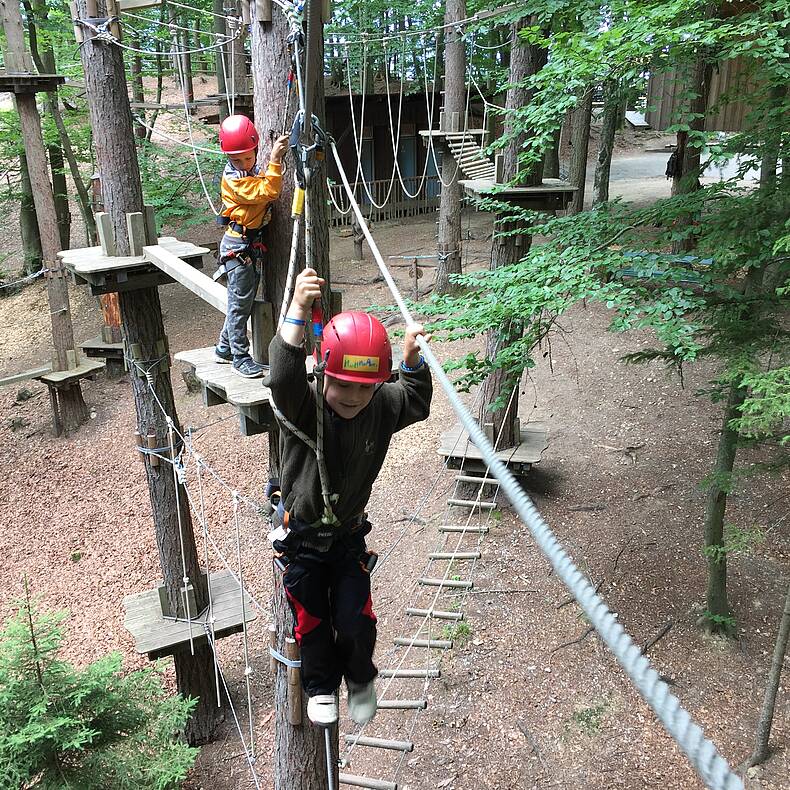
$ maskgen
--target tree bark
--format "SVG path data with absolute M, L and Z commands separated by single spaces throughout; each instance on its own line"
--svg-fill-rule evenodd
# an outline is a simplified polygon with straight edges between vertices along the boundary
M 226 51 L 226 47 L 218 47 L 214 50 L 216 59 L 215 66 L 217 85 L 217 91 L 220 96 L 226 93 L 227 89 L 224 75 L 227 62 Z M 213 33 L 224 36 L 226 32 L 224 13 L 224 0 L 212 0 L 213 22 Z M 227 103 L 220 99 L 218 104 L 219 108 L 219 117 L 220 123 L 228 117 Z
M 440 171 L 441 185 L 438 232 L 437 259 L 438 264 L 434 292 L 441 294 L 454 290 L 449 278 L 451 274 L 461 274 L 461 224 L 462 190 L 458 180 L 459 168 L 447 145 L 443 145 Z M 466 58 L 462 31 L 449 27 L 446 36 L 444 59 L 445 80 L 444 85 L 444 131 L 450 130 L 454 112 L 458 114 L 464 124 Z M 466 0 L 447 0 L 444 20 L 446 25 L 450 25 L 466 17 Z
M 746 763 L 747 767 L 757 765 L 767 760 L 769 752 L 769 741 L 776 700 L 785 656 L 790 635 L 790 586 L 788 586 L 783 612 L 780 622 L 771 665 L 767 680 L 763 704 L 756 730 L 754 751 Z
M 516 374 L 495 370 L 483 381 L 479 418 L 480 424 L 493 423 L 493 436 L 496 450 L 515 446 L 521 441 L 514 428 L 518 409 L 518 397 L 512 393 L 519 386 L 521 371 Z M 546 65 L 547 50 L 520 42 L 518 32 L 529 20 L 525 18 L 512 25 L 511 34 L 514 43 L 510 57 L 509 88 L 507 92 L 506 107 L 511 113 L 505 116 L 505 135 L 513 132 L 513 111 L 530 104 L 533 91 L 519 85 Z M 519 165 L 519 156 L 525 141 L 532 133 L 527 131 L 510 139 L 504 151 L 504 177 L 507 182 L 515 182 L 527 186 L 539 185 L 542 181 L 542 162 L 525 172 Z M 495 232 L 492 247 L 491 270 L 515 263 L 529 250 L 532 238 L 526 235 L 503 236 Z M 523 329 L 519 324 L 489 330 L 486 337 L 486 361 L 492 362 L 500 350 L 510 345 L 519 338 Z M 501 397 L 505 398 L 507 405 L 491 412 L 490 406 Z M 500 223 L 503 215 L 497 217 Z
M 732 385 L 729 391 L 715 465 L 707 496 L 704 533 L 708 572 L 706 603 L 707 627 L 714 633 L 731 634 L 732 628 L 729 622 L 731 615 L 727 597 L 727 559 L 724 541 L 724 517 L 738 443 L 738 434 L 730 426 L 731 421 L 737 418 L 747 394 L 746 389 Z
M 274 684 L 276 720 L 274 767 L 274 785 L 277 790 L 325 790 L 327 783 L 323 732 L 308 721 L 304 705 L 302 726 L 292 726 L 287 720 L 287 674 L 281 665 L 277 671 Z M 283 14 L 275 13 L 271 23 L 257 23 L 255 3 L 250 5 L 253 16 L 251 46 L 255 119 L 281 118 L 285 110 L 282 83 L 270 78 L 272 74 L 287 74 L 290 67 L 290 55 L 283 43 L 289 35 L 288 23 Z M 265 294 L 274 312 L 275 322 L 282 301 L 290 250 L 293 222 L 290 215 L 293 193 L 293 178 L 284 178 L 281 196 L 274 204 L 272 219 L 267 230 L 268 263 L 263 272 Z M 310 264 L 329 282 L 329 234 L 325 164 L 313 173 L 305 220 L 310 223 L 311 243 Z M 285 637 L 291 635 L 293 626 L 290 612 L 282 590 L 280 571 L 275 568 L 275 586 L 273 606 L 278 644 L 282 649 Z M 313 96 L 312 109 L 323 126 L 325 119 L 323 73 L 322 68 L 313 68 L 307 85 Z M 278 466 L 276 435 L 274 430 L 270 435 L 270 472 L 276 477 Z M 268 134 L 260 133 L 259 162 L 266 163 L 270 148 Z M 323 63 L 322 35 L 312 36 L 320 50 L 311 54 L 317 64 Z M 331 735 L 332 748 L 337 754 L 337 728 L 333 728 Z M 297 260 L 305 261 L 303 242 Z M 324 300 L 325 313 L 329 304 L 328 295 Z
M 567 210 L 569 216 L 583 211 L 586 183 L 586 175 L 592 106 L 592 89 L 588 88 L 581 97 L 573 115 L 571 134 L 571 144 L 572 148 L 569 167 L 569 180 L 572 186 L 577 188 Z
M 143 199 L 121 50 L 88 37 L 80 49 L 86 85 L 97 167 L 101 178 L 104 207 L 110 217 L 118 255 L 129 255 L 130 249 L 126 226 L 126 214 L 143 210 Z M 131 377 L 139 432 L 144 436 L 155 435 L 158 447 L 169 447 L 167 416 L 171 418 L 175 430 L 180 430 L 169 372 L 169 358 L 158 291 L 155 287 L 122 292 L 119 296 L 121 316 L 128 349 L 139 348 L 138 364 L 151 375 L 152 385 L 137 367 L 133 369 Z M 172 466 L 166 462 L 153 467 L 148 456 L 145 462 L 146 473 L 166 596 L 171 610 L 185 615 L 181 592 L 183 584 L 182 551 L 185 559 L 187 575 L 194 589 L 198 612 L 207 604 L 206 583 L 199 566 L 190 513 L 184 489 L 174 478 Z M 187 648 L 174 655 L 178 691 L 183 695 L 197 697 L 199 702 L 186 727 L 186 739 L 194 745 L 208 740 L 221 717 L 214 698 L 212 650 L 210 646 L 196 647 L 194 657 Z M 86 17 L 85 0 L 78 0 L 80 18 Z
M 26 156 L 21 152 L 19 157 L 20 165 L 20 226 L 23 255 L 23 274 L 31 274 L 40 270 L 43 264 L 43 255 L 41 241 L 28 169 Z
M 559 148 L 561 133 L 561 125 L 554 133 L 552 141 L 545 153 L 544 158 L 544 167 L 543 172 L 544 178 L 551 178 L 560 179 L 560 167 Z
M 188 31 L 181 31 L 180 42 L 180 46 L 183 54 L 181 55 L 186 88 L 187 100 L 190 104 L 194 102 L 194 86 L 192 70 L 192 56 L 190 52 L 189 34 Z
M 144 104 L 145 98 L 142 73 L 143 69 L 142 57 L 140 53 L 132 52 L 131 77 L 131 81 L 132 97 L 133 101 L 139 104 Z M 137 139 L 142 140 L 146 139 L 146 127 L 141 123 L 135 121 L 134 128 L 134 134 Z M 145 110 L 142 106 L 137 108 L 137 115 L 143 119 L 145 116 Z M 138 35 L 133 38 L 135 48 L 140 48 L 140 40 Z
M 677 164 L 672 184 L 672 196 L 694 193 L 701 187 L 699 179 L 701 175 L 700 169 L 701 149 L 699 142 L 689 144 L 689 132 L 681 131 L 677 133 Z M 705 127 L 705 116 L 713 67 L 701 53 L 690 69 L 688 88 L 692 95 L 688 109 L 692 116 L 689 124 L 691 132 L 702 132 Z M 693 250 L 696 246 L 696 239 L 692 234 L 672 242 L 672 252 L 676 254 Z M 676 220 L 676 229 L 679 231 L 692 225 L 694 221 L 694 215 L 690 214 Z
M 607 80 L 604 86 L 604 105 L 601 131 L 597 161 L 595 170 L 592 205 L 596 205 L 608 201 L 609 197 L 609 184 L 611 163 L 616 130 L 621 108 L 620 93 L 618 83 L 614 80 Z
M 26 154 L 31 187 L 38 221 L 44 263 L 50 270 L 47 277 L 47 289 L 54 349 L 53 370 L 66 370 L 69 366 L 68 352 L 75 350 L 67 284 L 56 256 L 60 248 L 53 191 L 49 180 L 45 149 L 41 129 L 41 122 L 34 94 L 20 94 L 15 97 Z M 0 0 L 0 9 L 6 37 L 6 66 L 32 70 L 32 62 L 25 48 L 20 5 L 10 0 Z M 83 399 L 79 382 L 57 389 L 61 425 L 66 434 L 75 430 L 88 418 L 88 411 Z
M 96 228 L 89 195 L 80 173 L 78 163 L 66 128 L 60 110 L 57 90 L 45 94 L 48 111 L 52 117 L 57 129 L 61 148 L 69 169 L 77 194 L 77 201 L 85 227 L 88 247 L 96 240 Z M 41 51 L 38 46 L 37 29 L 37 18 L 46 21 L 48 17 L 47 6 L 45 0 L 35 0 L 31 3 L 25 0 L 24 5 L 28 21 L 28 33 L 32 58 L 39 73 L 56 73 L 56 63 L 54 53 L 50 46 Z
M 60 146 L 55 144 L 48 146 L 49 161 L 57 221 L 57 225 L 61 249 L 69 249 L 70 243 L 71 215 L 69 206 L 68 189 L 65 175 L 63 151 Z

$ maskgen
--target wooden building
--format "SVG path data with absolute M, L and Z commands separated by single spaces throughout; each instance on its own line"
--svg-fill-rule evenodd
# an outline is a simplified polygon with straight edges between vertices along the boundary
M 735 132 L 744 130 L 746 118 L 751 108 L 745 98 L 754 90 L 755 82 L 750 67 L 753 61 L 742 56 L 731 60 L 721 61 L 713 71 L 708 100 L 705 131 L 722 131 Z M 687 79 L 683 71 L 651 72 L 648 83 L 646 121 L 653 129 L 664 130 L 678 122 L 682 98 L 687 89 Z

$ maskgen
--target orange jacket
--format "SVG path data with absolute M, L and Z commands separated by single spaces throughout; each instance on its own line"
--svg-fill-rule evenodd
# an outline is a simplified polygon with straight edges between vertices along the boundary
M 223 172 L 221 183 L 222 210 L 221 215 L 246 228 L 257 229 L 262 225 L 269 205 L 280 196 L 282 183 L 282 164 L 269 162 L 265 175 L 260 175 L 260 169 L 257 165 L 250 171 L 239 171 L 228 161 Z M 241 235 L 229 228 L 225 231 L 230 235 Z

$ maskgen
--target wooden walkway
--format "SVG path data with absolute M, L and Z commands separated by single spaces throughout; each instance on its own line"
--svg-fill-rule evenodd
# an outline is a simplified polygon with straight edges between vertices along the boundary
M 569 183 L 559 179 L 545 178 L 541 185 L 510 187 L 497 183 L 493 178 L 477 178 L 459 181 L 467 194 L 473 197 L 487 197 L 532 210 L 552 211 L 565 209 L 572 199 L 577 189 Z

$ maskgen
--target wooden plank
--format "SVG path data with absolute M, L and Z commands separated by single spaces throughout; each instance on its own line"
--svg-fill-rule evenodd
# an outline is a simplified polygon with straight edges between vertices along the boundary
M 438 619 L 460 621 L 464 619 L 464 614 L 460 612 L 452 612 L 430 609 L 424 609 L 407 607 L 405 613 L 410 616 L 428 617 Z
M 463 534 L 467 533 L 478 534 L 487 534 L 489 531 L 489 527 L 485 526 L 472 526 L 450 525 L 442 525 L 438 528 L 440 533 L 459 533 Z M 448 505 L 452 503 L 448 501 Z
M 56 371 L 51 371 L 35 377 L 39 380 L 49 385 L 61 385 L 73 382 L 85 377 L 91 376 L 105 368 L 105 362 L 97 360 L 83 360 L 79 366 L 68 370 Z
M 418 584 L 425 586 L 459 589 L 471 589 L 473 586 L 473 582 L 469 580 L 441 579 L 434 578 L 418 578 Z
M 51 371 L 51 364 L 41 366 L 6 377 L 0 379 L 0 387 L 7 386 L 18 383 L 22 381 L 33 379 L 37 379 Z
M 377 710 L 423 710 L 427 708 L 427 700 L 423 699 L 394 699 L 390 700 L 377 700 Z
M 436 649 L 451 649 L 453 645 L 452 640 L 418 639 L 397 637 L 393 639 L 393 644 L 397 646 L 416 647 Z
M 131 212 L 126 214 L 127 231 L 129 242 L 131 255 L 136 256 L 143 256 L 143 249 L 146 244 L 146 233 L 143 212 Z
M 143 252 L 146 260 L 151 262 L 168 275 L 224 314 L 227 312 L 227 289 L 218 283 L 214 282 L 212 278 L 196 270 L 176 255 L 160 245 L 143 247 Z
M 426 669 L 393 669 L 392 670 L 384 669 L 379 671 L 379 676 L 383 678 L 398 678 L 405 679 L 428 678 L 439 678 L 441 675 L 441 670 L 432 668 Z
M 503 463 L 522 464 L 526 463 L 531 464 L 539 463 L 543 451 L 548 447 L 548 432 L 544 424 L 536 422 L 520 426 L 520 442 L 517 447 L 500 451 L 495 454 Z M 438 454 L 447 457 L 479 460 L 483 458 L 480 449 L 469 440 L 468 435 L 459 423 L 441 435 Z
M 481 551 L 463 551 L 461 552 L 437 552 L 429 553 L 428 558 L 436 560 L 475 560 L 481 558 Z
M 452 506 L 465 507 L 482 510 L 491 510 L 495 508 L 496 504 L 492 502 L 487 502 L 474 500 L 458 499 L 453 498 L 447 500 L 447 504 Z M 442 528 L 443 531 L 455 531 L 454 526 L 452 529 L 448 528 Z
M 339 781 L 341 785 L 346 785 L 355 787 L 366 788 L 369 790 L 398 790 L 398 785 L 392 781 L 381 780 L 349 774 L 341 772 L 339 775 Z
M 139 9 L 158 6 L 161 5 L 161 0 L 118 0 L 118 4 L 121 12 L 129 10 Z
M 110 258 L 117 255 L 117 249 L 112 227 L 110 215 L 105 212 L 98 212 L 95 216 L 96 226 L 100 244 L 99 248 L 103 256 Z
M 402 741 L 358 735 L 349 735 L 347 734 L 343 736 L 346 744 L 354 744 L 357 746 L 364 746 L 404 752 L 412 752 L 414 747 L 412 742 L 408 741 Z

